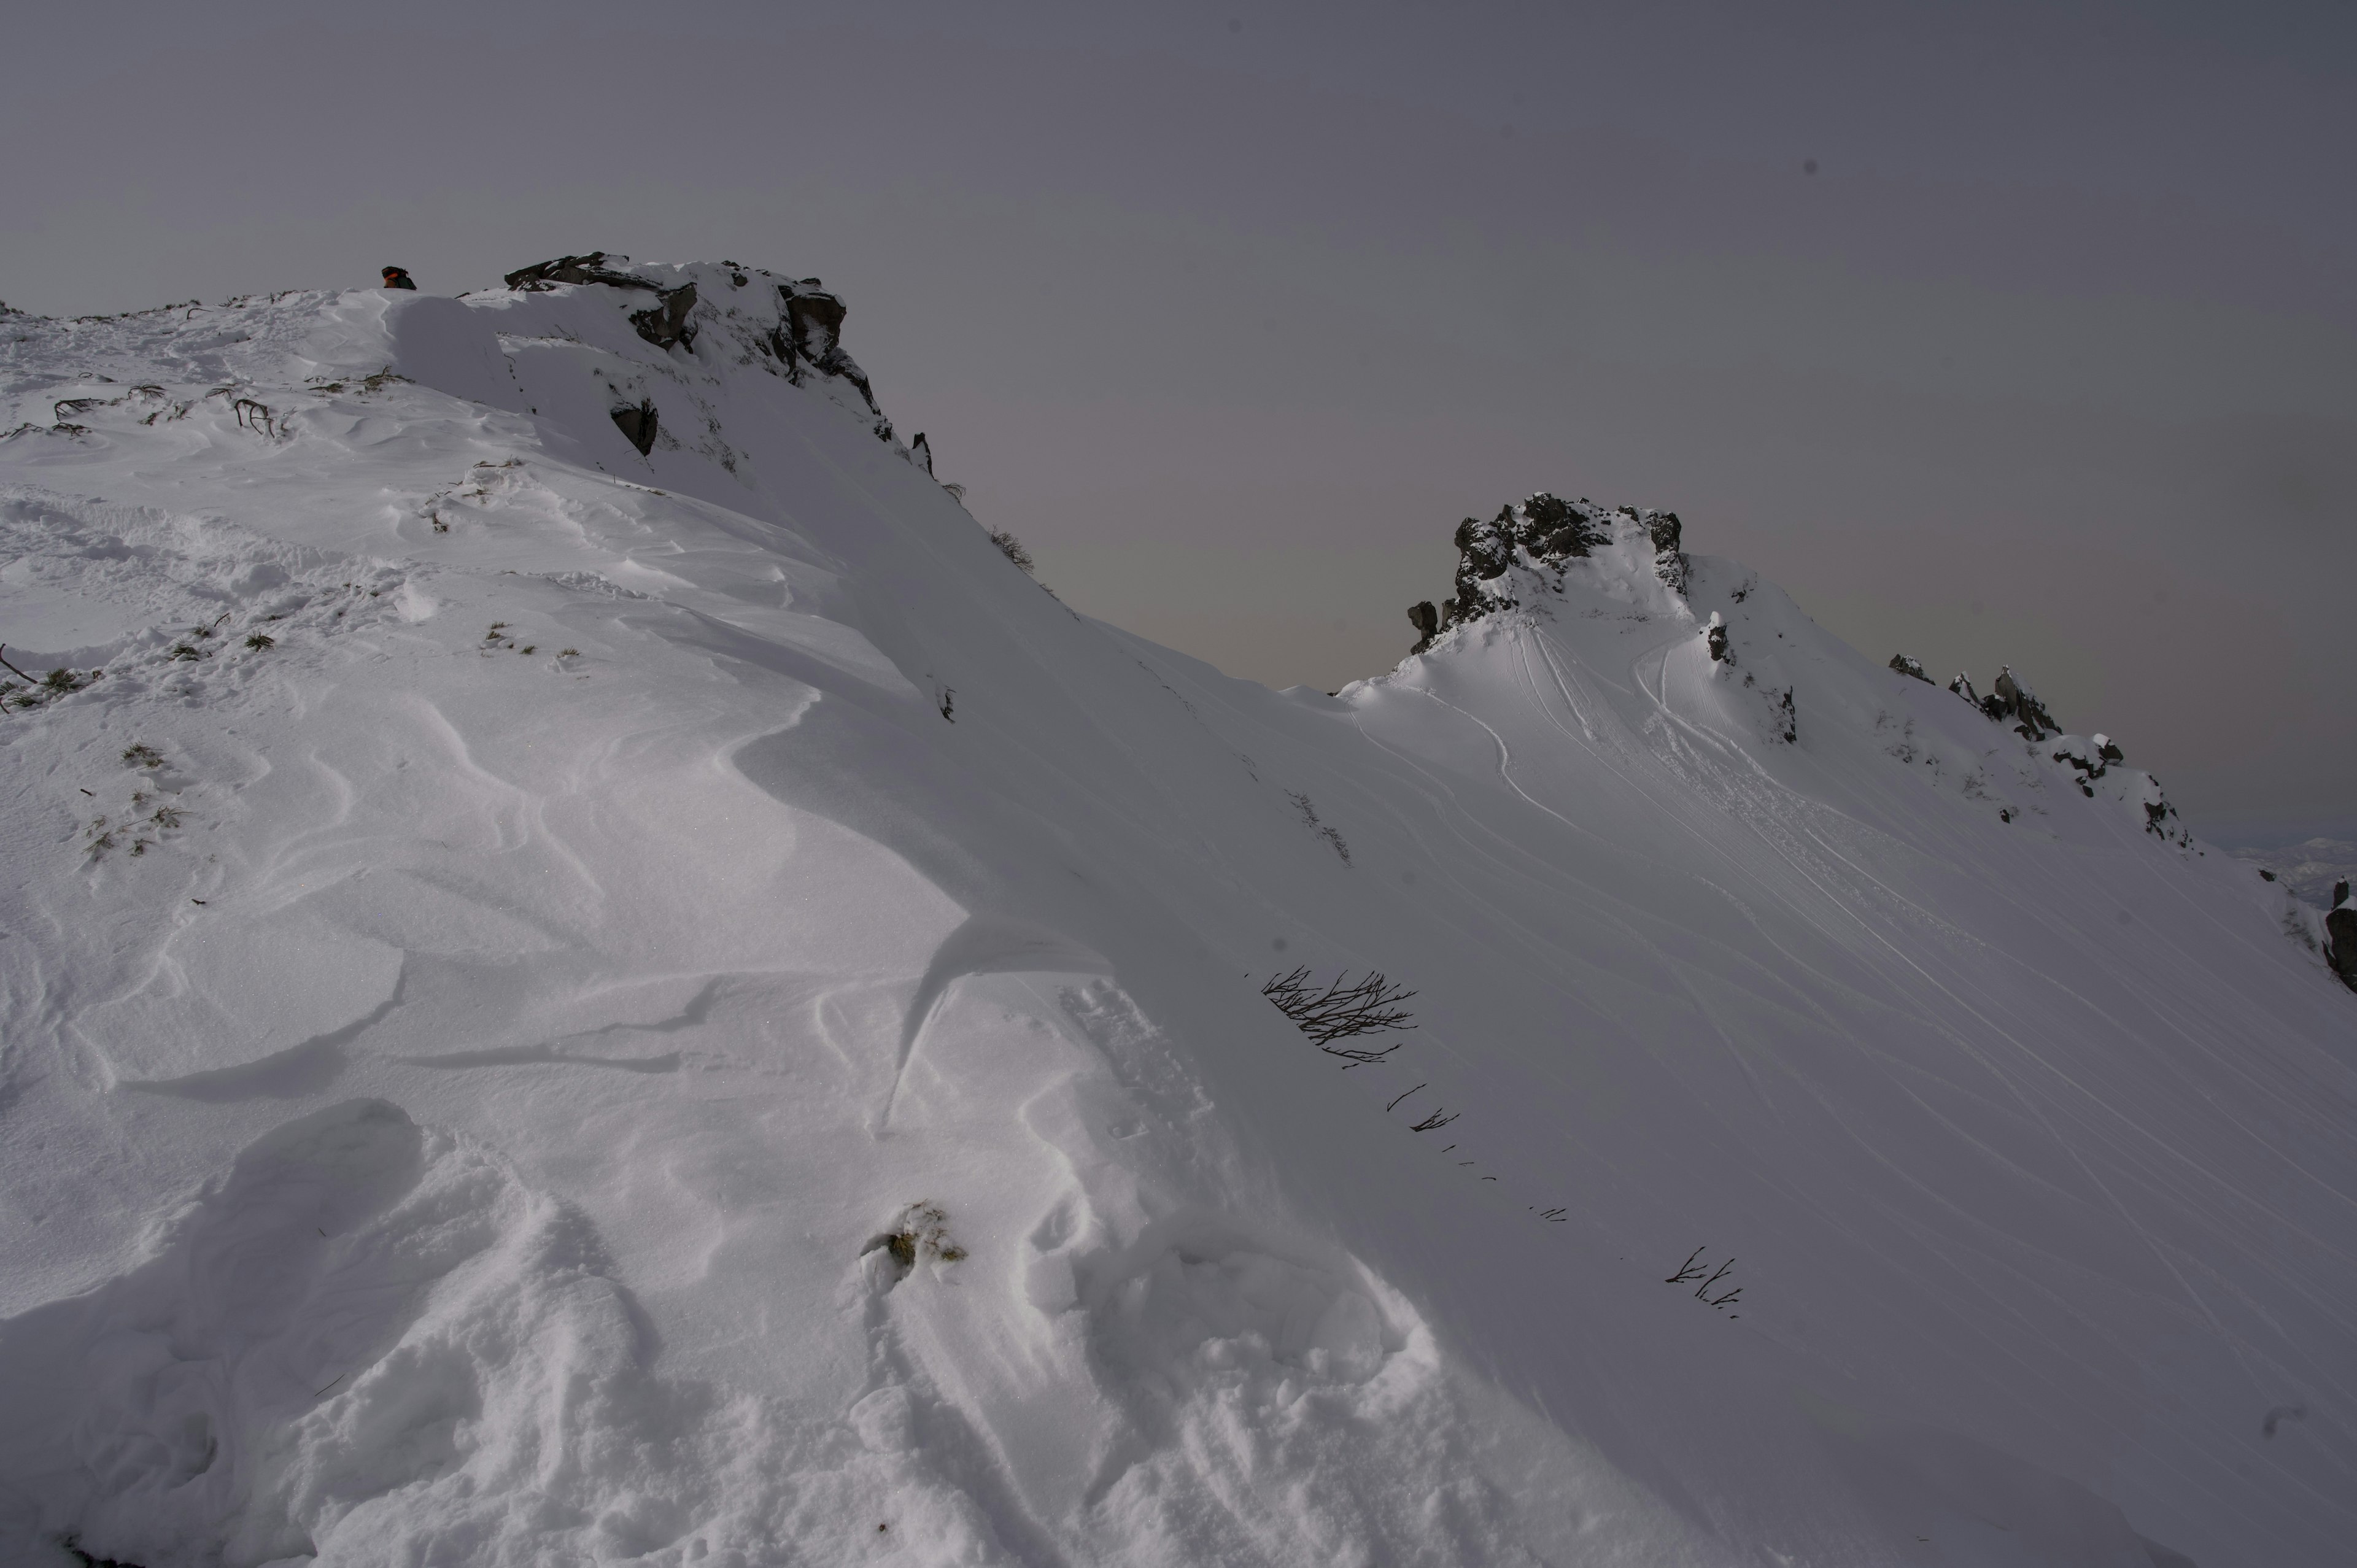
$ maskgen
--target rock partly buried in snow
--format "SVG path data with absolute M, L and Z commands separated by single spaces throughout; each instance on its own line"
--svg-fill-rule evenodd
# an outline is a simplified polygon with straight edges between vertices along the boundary
M 2325 954 L 2337 975 L 2353 989 L 2357 989 L 2357 906 L 2350 903 L 2350 884 L 2344 880 L 2337 884 L 2333 891 L 2333 904 L 2324 918 L 2329 938 Z
M 1931 679 L 1919 660 L 1901 653 L 1892 655 L 1889 667 L 1904 675 L 1930 683 Z
M 2032 691 L 2014 675 L 2009 666 L 2003 666 L 1994 685 L 1991 699 L 1997 706 L 1992 716 L 2000 719 L 2011 718 L 2027 739 L 2036 741 L 2061 733 L 2061 728 Z
M 807 386 L 866 415 L 878 438 L 896 445 L 890 422 L 882 415 L 868 377 L 840 342 L 846 306 L 814 278 L 791 279 L 730 262 L 679 266 L 637 263 L 620 253 L 596 252 L 559 258 L 504 274 L 510 291 L 536 295 L 566 287 L 605 286 L 623 293 L 615 302 L 634 335 L 672 357 L 664 380 L 675 381 L 707 374 L 713 363 L 763 366 L 797 386 Z M 616 424 L 642 456 L 653 449 L 660 426 L 682 434 L 702 428 L 710 433 L 700 449 L 734 472 L 736 457 L 705 411 L 684 402 L 663 419 L 662 391 L 635 372 L 607 383 L 623 400 L 609 409 Z M 914 465 L 930 471 L 930 450 L 902 449 Z M 714 335 L 708 350 L 698 340 L 705 332 Z
M 1534 594 L 1561 592 L 1566 568 L 1609 551 L 1632 552 L 1647 561 L 1653 575 L 1674 595 L 1684 592 L 1688 569 L 1681 547 L 1682 526 L 1675 513 L 1624 506 L 1608 509 L 1587 499 L 1572 501 L 1541 491 L 1486 520 L 1467 517 L 1453 535 L 1460 558 L 1454 575 L 1455 595 L 1436 607 L 1427 600 L 1410 607 L 1407 613 L 1420 638 L 1411 652 L 1424 653 L 1446 630 L 1526 603 Z
M 623 435 L 643 456 L 651 451 L 659 432 L 659 413 L 650 401 L 635 404 L 618 407 L 611 411 L 611 418 Z
M 2033 743 L 2063 734 L 2062 728 L 2027 684 L 2005 664 L 1989 694 L 1977 695 L 1968 674 L 1961 672 L 1950 682 L 1948 689 L 1977 708 L 1993 722 L 2007 723 L 2027 739 Z M 1902 668 L 1895 657 L 1891 668 Z
M 508 288 L 529 292 L 544 292 L 559 284 L 582 285 L 597 284 L 630 289 L 662 292 L 661 285 L 617 267 L 608 267 L 607 252 L 594 252 L 584 255 L 562 257 L 503 274 Z M 615 257 L 617 261 L 628 264 L 629 257 Z
M 695 329 L 689 317 L 697 301 L 695 285 L 690 283 L 660 294 L 660 305 L 630 314 L 630 321 L 640 337 L 661 348 L 670 349 L 692 343 Z

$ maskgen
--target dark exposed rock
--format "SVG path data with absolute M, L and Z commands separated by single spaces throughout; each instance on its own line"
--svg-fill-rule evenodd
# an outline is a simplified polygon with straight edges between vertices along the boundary
M 2075 769 L 2083 786 L 2089 780 L 2104 777 L 2107 771 L 2107 761 L 2103 756 L 2101 747 L 2080 748 L 2067 743 L 2051 753 L 2053 759 Z
M 2027 738 L 2035 742 L 2061 733 L 2061 728 L 2034 693 L 2012 673 L 2009 666 L 2004 666 L 1993 687 L 1992 699 L 2001 705 L 2000 711 L 1993 715 L 2000 719 L 2010 717 L 2016 721 L 2014 727 Z
M 1440 616 L 1431 601 L 1422 601 L 1408 607 L 1407 615 L 1420 637 L 1410 653 L 1421 653 L 1426 650 L 1441 629 Z
M 2336 881 L 2333 888 L 2330 908 L 2338 908 L 2350 904 L 2351 885 L 2346 879 Z
M 2003 666 L 1990 693 L 1976 696 L 1968 674 L 1961 673 L 1950 683 L 1949 690 L 1974 704 L 1993 722 L 2011 722 L 2016 731 L 2033 743 L 2061 734 L 2061 727 L 2028 686 L 2013 674 L 2009 666 Z
M 2352 989 L 2357 989 L 2357 908 L 2345 902 L 2345 883 L 2339 902 L 2325 917 L 2327 933 L 2326 956 L 2335 973 Z
M 638 404 L 617 407 L 611 411 L 611 416 L 619 430 L 642 456 L 650 452 L 658 434 L 659 417 L 657 411 L 650 399 Z
M 799 381 L 799 370 L 804 363 L 824 374 L 846 379 L 859 390 L 872 412 L 879 413 L 866 372 L 840 347 L 840 332 L 848 309 L 839 298 L 820 289 L 816 279 L 806 279 L 795 284 L 779 285 L 787 319 L 784 329 L 772 337 L 771 347 L 787 367 L 789 377 Z
M 840 330 L 848 309 L 837 296 L 813 290 L 805 293 L 802 285 L 786 285 L 784 301 L 794 349 L 802 357 L 816 363 L 839 348 Z
M 1894 671 L 1927 683 L 1932 682 L 1921 662 L 1903 654 L 1894 654 L 1889 661 L 1889 667 Z
M 631 314 L 630 319 L 640 337 L 658 347 L 668 349 L 684 344 L 692 347 L 695 329 L 687 317 L 698 300 L 695 288 L 692 283 L 659 294 L 659 305 Z
M 597 252 L 579 256 L 566 256 L 507 274 L 503 277 L 509 288 L 534 292 L 544 291 L 559 283 L 577 285 L 597 284 L 661 293 L 660 286 L 650 280 L 605 266 L 606 252 Z
M 1681 549 L 1682 523 L 1675 513 L 1648 510 L 1640 516 L 1656 548 L 1655 569 L 1662 581 L 1674 592 L 1683 593 L 1686 587 L 1687 575 L 1686 562 Z
M 933 474 L 933 461 L 926 434 L 919 431 L 910 442 L 910 456 L 913 462 L 930 476 Z
M 1714 661 L 1729 661 L 1729 632 L 1719 612 L 1714 611 L 1705 631 L 1705 636 L 1710 656 Z
M 1569 501 L 1542 491 L 1485 521 L 1469 517 L 1459 523 L 1454 537 L 1460 558 L 1455 575 L 1455 595 L 1438 607 L 1437 630 L 1426 632 L 1416 610 L 1409 611 L 1422 639 L 1415 651 L 1422 651 L 1437 632 L 1516 604 L 1515 590 L 1506 574 L 1525 554 L 1530 564 L 1560 572 L 1568 561 L 1587 557 L 1613 539 L 1611 518 L 1618 516 L 1644 528 L 1655 549 L 1655 569 L 1663 583 L 1682 593 L 1686 580 L 1685 560 L 1679 549 L 1681 525 L 1675 514 L 1624 507 L 1609 510 L 1589 500 Z

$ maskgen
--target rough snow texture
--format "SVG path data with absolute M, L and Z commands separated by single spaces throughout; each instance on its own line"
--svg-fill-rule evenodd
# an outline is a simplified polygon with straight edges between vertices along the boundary
M 2149 815 L 2156 789 L 2091 736 L 2029 736 L 1830 639 L 1776 590 L 1641 515 L 1587 510 L 1558 553 L 1511 508 L 1512 556 L 1421 657 L 1339 694 L 1267 692 L 1069 613 L 1010 562 L 885 424 L 815 282 L 591 255 L 470 297 L 309 294 L 77 323 L 0 317 L 0 628 L 17 682 L 0 728 L 0 1558 L 179 1565 L 607 1563 L 2284 1564 L 2336 1561 L 2357 1532 L 2352 999 L 2327 970 L 2318 912 Z M 1340 1070 L 1259 994 L 1294 965 L 1410 985 L 1417 1028 L 1382 1064 Z

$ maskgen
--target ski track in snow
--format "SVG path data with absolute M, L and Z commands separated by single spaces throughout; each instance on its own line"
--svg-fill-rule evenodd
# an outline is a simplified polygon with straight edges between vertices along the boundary
M 2357 1526 L 2356 1007 L 2313 951 L 2319 917 L 2232 858 L 2146 830 L 2142 773 L 2079 774 L 1943 691 L 1861 660 L 1748 573 L 1702 555 L 1673 593 L 1633 518 L 1560 583 L 1340 693 L 1271 693 L 1071 613 L 1010 564 L 878 414 L 815 286 L 736 265 L 638 267 L 604 280 L 463 297 L 309 293 L 71 323 L 0 317 L 0 630 L 15 660 L 103 675 L 0 715 L 0 1560 L 181 1564 L 973 1563 L 2276 1564 L 2334 1561 Z M 1362 1072 L 1314 1051 L 1258 992 L 1294 963 L 1407 985 L 1417 1027 Z M 658 343 L 631 317 L 692 283 L 691 338 Z M 1665 1276 L 1691 1249 L 1740 1292 L 1716 1309 Z M 612 414 L 658 411 L 644 454 Z

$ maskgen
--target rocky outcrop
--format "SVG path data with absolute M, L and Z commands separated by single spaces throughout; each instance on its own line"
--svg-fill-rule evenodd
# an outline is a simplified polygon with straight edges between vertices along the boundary
M 1711 659 L 1716 662 L 1728 661 L 1729 656 L 1729 632 L 1720 613 L 1715 610 L 1703 632 Z
M 772 336 L 770 347 L 783 364 L 790 379 L 799 382 L 803 366 L 827 375 L 840 377 L 857 388 L 872 410 L 879 413 L 866 373 L 840 347 L 840 332 L 848 309 L 838 297 L 823 290 L 817 277 L 778 285 L 786 320 Z
M 2007 723 L 2029 742 L 2037 743 L 2062 734 L 2062 728 L 2040 699 L 2007 666 L 2003 666 L 1990 693 L 1977 695 L 1968 674 L 1960 672 L 1951 682 L 1948 689 L 1977 708 L 1993 722 Z M 1896 658 L 1891 667 L 1901 668 Z
M 2357 989 L 2357 906 L 2350 903 L 2350 883 L 2342 881 L 2335 886 L 2332 907 L 2324 918 L 2327 933 L 2326 956 L 2335 973 L 2352 989 Z
M 678 359 L 763 366 L 795 384 L 863 414 L 878 439 L 898 446 L 866 374 L 842 347 L 841 336 L 846 307 L 815 278 L 791 279 L 730 262 L 674 266 L 633 263 L 628 255 L 599 251 L 557 258 L 504 274 L 510 289 L 528 294 L 597 285 L 619 292 L 614 302 L 638 338 Z M 634 406 L 612 411 L 617 424 L 642 453 L 683 435 L 690 424 L 675 407 L 672 433 L 659 436 L 651 410 Z M 715 436 L 693 446 L 733 473 L 737 456 Z M 930 451 L 906 448 L 909 460 L 929 470 Z M 646 387 L 635 381 L 621 394 L 637 400 Z
M 695 328 L 688 318 L 697 301 L 696 288 L 692 282 L 659 295 L 659 305 L 630 314 L 631 324 L 642 338 L 662 349 L 692 345 Z
M 559 284 L 582 285 L 600 284 L 613 286 L 662 293 L 660 285 L 647 279 L 607 265 L 607 252 L 596 252 L 585 255 L 562 257 L 503 274 L 509 288 L 528 292 L 544 292 Z
M 1921 662 L 1902 653 L 1893 655 L 1889 664 L 1889 669 L 1917 680 L 1931 683 L 1931 679 Z
M 633 328 L 642 338 L 663 349 L 692 345 L 695 329 L 688 318 L 698 299 L 693 283 L 667 290 L 656 282 L 608 265 L 607 252 L 596 252 L 582 255 L 562 257 L 503 274 L 508 287 L 525 292 L 544 292 L 560 285 L 598 285 L 657 294 L 659 303 L 629 316 Z
M 910 442 L 910 461 L 930 476 L 934 474 L 932 456 L 927 435 L 924 432 L 918 432 Z
M 637 404 L 617 407 L 611 411 L 611 418 L 627 439 L 645 456 L 651 449 L 659 430 L 659 413 L 650 399 Z
M 1647 510 L 1640 519 L 1648 531 L 1655 548 L 1655 569 L 1662 581 L 1674 592 L 1684 593 L 1687 580 L 1687 566 L 1682 549 L 1682 524 L 1676 513 Z
M 1995 704 L 1991 716 L 2000 721 L 2011 719 L 2017 731 L 2034 743 L 2062 733 L 2061 726 L 2028 686 L 2013 674 L 2009 666 L 2002 666 L 1989 698 L 1984 700 L 1985 712 Z
M 1424 652 L 1443 631 L 1522 603 L 1522 590 L 1514 576 L 1516 567 L 1553 575 L 1558 586 L 1565 567 L 1638 532 L 1652 549 L 1653 574 L 1674 593 L 1684 593 L 1687 565 L 1681 548 L 1682 525 L 1675 513 L 1622 506 L 1609 509 L 1584 499 L 1573 502 L 1541 491 L 1486 520 L 1468 517 L 1459 523 L 1453 538 L 1460 557 L 1454 576 L 1455 595 L 1436 607 L 1427 600 L 1410 607 L 1406 614 L 1420 636 L 1412 652 Z

